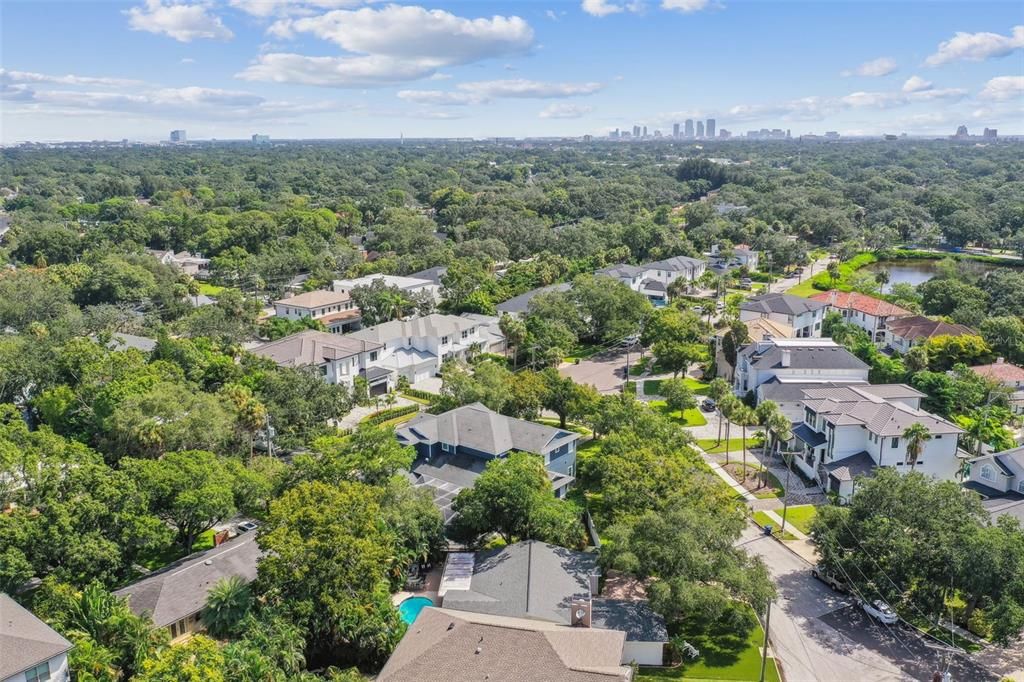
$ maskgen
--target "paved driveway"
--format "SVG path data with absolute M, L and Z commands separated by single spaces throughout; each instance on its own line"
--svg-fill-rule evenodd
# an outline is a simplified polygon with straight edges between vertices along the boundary
M 626 350 L 614 350 L 601 353 L 587 359 L 583 359 L 577 364 L 563 364 L 559 369 L 559 373 L 564 377 L 568 377 L 578 384 L 591 384 L 601 393 L 610 393 L 621 390 L 625 374 L 626 360 Z M 629 362 L 635 364 L 639 358 L 639 353 L 635 351 L 629 351 Z

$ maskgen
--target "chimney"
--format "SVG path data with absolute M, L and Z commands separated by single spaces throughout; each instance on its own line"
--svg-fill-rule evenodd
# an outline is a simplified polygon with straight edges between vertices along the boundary
M 570 625 L 574 627 L 579 627 L 590 628 L 592 620 L 592 602 L 589 598 L 579 598 L 571 600 L 570 613 Z
M 589 578 L 590 595 L 595 596 L 599 594 L 599 584 L 600 576 L 598 573 L 594 573 L 587 577 Z
M 791 366 L 791 349 L 783 349 L 781 352 L 781 358 L 780 363 L 782 368 L 787 368 Z

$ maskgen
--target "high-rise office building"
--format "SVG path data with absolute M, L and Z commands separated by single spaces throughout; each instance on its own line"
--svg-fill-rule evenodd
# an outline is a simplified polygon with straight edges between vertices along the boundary
M 715 138 L 716 134 L 716 120 L 713 118 L 708 118 L 706 124 L 706 134 L 708 138 Z
M 639 125 L 634 125 L 632 131 L 632 136 L 637 139 L 640 135 L 641 129 Z
M 983 137 L 985 139 L 991 140 L 995 140 L 998 138 L 998 134 L 997 129 L 984 128 Z
M 678 139 L 680 134 L 680 127 L 679 123 L 674 123 L 673 126 L 673 138 L 674 138 Z
M 704 121 L 697 121 L 696 126 L 696 138 L 704 138 L 705 134 Z
M 186 130 L 172 130 L 170 133 L 170 138 L 169 138 L 172 143 L 183 143 L 187 141 Z
M 643 126 L 642 129 L 642 137 L 645 138 L 648 136 L 648 131 L 647 126 Z
M 251 140 L 252 138 L 252 144 L 257 145 L 265 145 L 270 143 L 270 136 L 263 134 L 253 134 Z
M 684 136 L 687 138 L 694 138 L 694 121 L 691 119 L 686 119 L 684 127 Z

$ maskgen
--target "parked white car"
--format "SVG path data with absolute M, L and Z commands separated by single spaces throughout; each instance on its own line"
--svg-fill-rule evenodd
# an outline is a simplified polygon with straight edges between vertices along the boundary
M 876 600 L 872 602 L 867 602 L 861 601 L 860 604 L 862 608 L 867 615 L 884 624 L 889 625 L 897 623 L 898 617 L 889 605 L 885 602 L 881 600 Z

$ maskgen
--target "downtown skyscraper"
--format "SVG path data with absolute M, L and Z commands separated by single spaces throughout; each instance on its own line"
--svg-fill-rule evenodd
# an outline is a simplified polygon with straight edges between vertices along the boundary
M 706 136 L 709 138 L 715 138 L 716 134 L 716 120 L 713 118 L 708 118 L 706 125 Z

